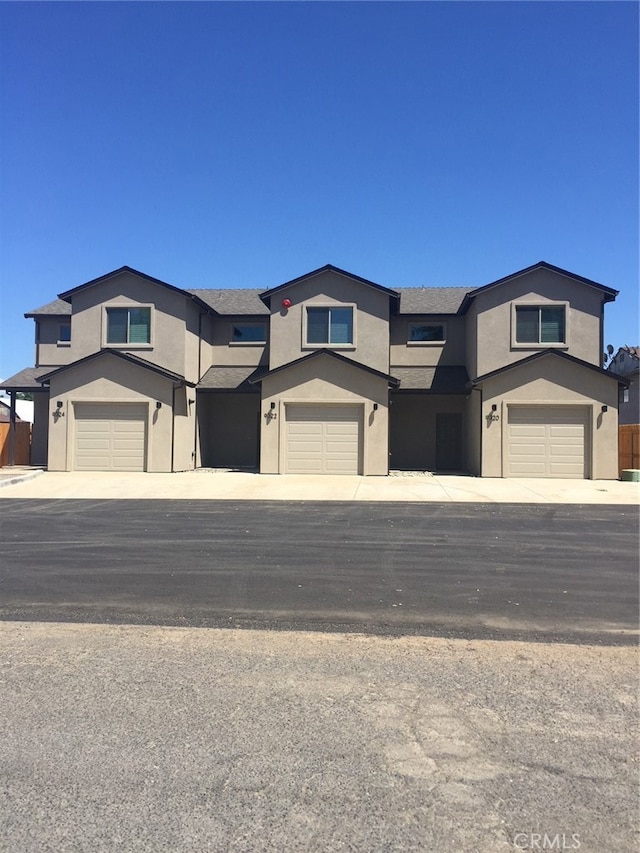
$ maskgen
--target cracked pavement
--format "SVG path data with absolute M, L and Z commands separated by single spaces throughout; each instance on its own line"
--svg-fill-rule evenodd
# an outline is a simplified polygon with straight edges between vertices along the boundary
M 447 851 L 484 853 L 525 849 L 536 833 L 565 838 L 567 849 L 628 853 L 637 844 L 637 653 L 636 648 L 337 634 L 0 622 L 0 849 L 8 851 L 154 851 Z

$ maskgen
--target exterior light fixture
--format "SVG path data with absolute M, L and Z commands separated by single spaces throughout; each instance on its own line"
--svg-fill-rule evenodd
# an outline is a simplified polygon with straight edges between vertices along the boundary
M 157 401 L 156 404 L 156 409 L 161 409 L 162 405 L 163 404 L 159 401 Z
M 608 406 L 606 405 L 602 405 L 601 409 L 601 413 L 602 411 L 604 413 L 608 411 Z
M 288 309 L 291 307 L 292 303 L 290 299 L 286 298 L 282 300 L 282 306 L 284 309 Z

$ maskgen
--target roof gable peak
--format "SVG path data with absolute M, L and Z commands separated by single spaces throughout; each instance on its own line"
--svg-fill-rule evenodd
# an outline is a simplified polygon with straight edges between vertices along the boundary
M 259 294 L 259 298 L 269 307 L 271 297 L 277 293 L 287 288 L 294 286 L 324 273 L 329 272 L 342 276 L 366 286 L 387 294 L 392 298 L 396 300 L 400 297 L 397 291 L 374 282 L 349 272 L 330 264 L 327 264 L 317 269 L 313 270 L 298 277 L 266 290 Z

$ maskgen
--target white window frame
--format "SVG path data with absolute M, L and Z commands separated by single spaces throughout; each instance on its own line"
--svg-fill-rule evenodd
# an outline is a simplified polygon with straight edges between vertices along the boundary
M 356 303 L 313 303 L 304 303 L 303 308 L 302 349 L 309 349 L 356 350 L 357 330 L 357 307 Z M 351 309 L 352 315 L 352 342 L 348 343 L 310 343 L 307 339 L 308 309 Z
M 550 302 L 540 301 L 533 301 L 529 302 L 519 301 L 511 304 L 511 349 L 517 349 L 528 350 L 557 348 L 558 349 L 568 349 L 570 336 L 570 316 L 569 307 L 570 303 L 567 301 L 554 301 Z M 560 307 L 564 309 L 565 333 L 565 338 L 564 342 L 518 342 L 517 337 L 517 308 L 535 308 L 539 309 L 550 308 L 556 308 Z
M 417 320 L 408 322 L 407 329 L 407 346 L 417 346 L 421 347 L 428 346 L 441 346 L 446 343 L 447 335 L 447 325 L 446 321 L 418 321 Z M 443 336 L 441 339 L 428 341 L 417 341 L 411 340 L 411 331 L 413 326 L 441 326 L 443 330 Z
M 264 346 L 267 341 L 267 321 L 235 321 L 230 323 L 229 332 L 229 345 L 235 347 Z M 237 341 L 233 340 L 233 329 L 237 326 L 244 326 L 254 328 L 260 327 L 265 330 L 263 337 L 258 341 Z
M 67 322 L 60 322 L 58 325 L 58 335 L 57 346 L 62 347 L 71 347 L 71 322 L 70 320 Z M 61 335 L 61 331 L 63 327 L 68 327 L 69 331 L 69 339 L 67 340 L 63 339 Z
M 144 349 L 148 350 L 153 348 L 154 336 L 155 316 L 154 305 L 150 303 L 112 303 L 114 304 L 103 305 L 102 321 L 102 347 L 112 349 Z M 146 309 L 150 309 L 149 343 L 133 343 L 129 342 L 121 343 L 112 343 L 108 341 L 108 310 L 117 309 L 131 311 L 131 310 Z

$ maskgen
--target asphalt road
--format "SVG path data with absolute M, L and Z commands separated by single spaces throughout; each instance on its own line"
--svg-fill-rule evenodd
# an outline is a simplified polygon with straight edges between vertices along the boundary
M 344 631 L 377 633 L 620 644 L 635 642 L 638 625 L 638 508 L 614 506 L 270 502 L 90 500 L 0 500 L 2 545 L 0 580 L 0 619 Z

